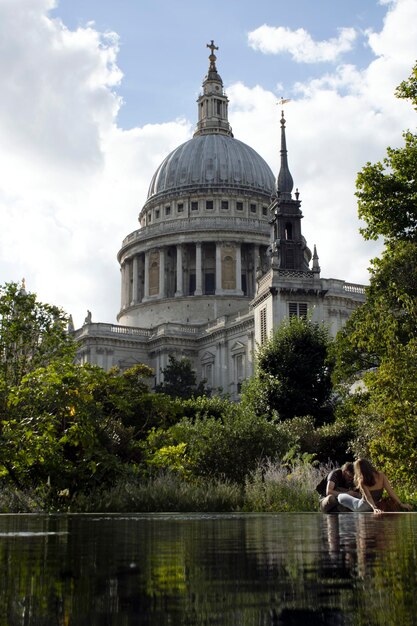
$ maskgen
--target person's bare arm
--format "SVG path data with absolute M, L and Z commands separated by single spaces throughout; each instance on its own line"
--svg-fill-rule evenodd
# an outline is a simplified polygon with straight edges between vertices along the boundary
M 362 483 L 361 485 L 360 483 L 360 490 L 363 496 L 366 501 L 372 508 L 374 513 L 378 514 L 382 513 L 382 510 L 377 507 L 370 491 L 367 486 Z

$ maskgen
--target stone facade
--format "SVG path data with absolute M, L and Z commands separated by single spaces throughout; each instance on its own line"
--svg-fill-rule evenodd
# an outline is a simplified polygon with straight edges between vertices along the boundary
M 215 47 L 212 41 L 209 68 L 198 102 L 198 124 L 193 138 L 173 151 L 158 168 L 151 182 L 147 200 L 139 215 L 140 228 L 125 237 L 118 255 L 121 271 L 121 306 L 117 325 L 86 323 L 75 334 L 80 346 L 78 356 L 79 362 L 91 362 L 107 369 L 116 364 L 123 370 L 137 363 L 145 363 L 154 368 L 156 384 L 161 381 L 161 371 L 168 363 L 168 355 L 185 356 L 191 360 L 199 378 L 205 378 L 210 387 L 229 393 L 232 399 L 238 399 L 242 382 L 253 374 L 253 360 L 257 345 L 262 344 L 282 320 L 292 315 L 310 315 L 314 321 L 327 321 L 333 335 L 341 328 L 351 313 L 364 299 L 364 287 L 337 280 L 321 278 L 316 249 L 312 255 L 301 232 L 301 210 L 298 190 L 292 195 L 293 181 L 288 167 L 284 117 L 281 121 L 281 167 L 276 181 L 268 165 L 253 149 L 234 138 L 228 119 L 228 100 L 216 67 Z

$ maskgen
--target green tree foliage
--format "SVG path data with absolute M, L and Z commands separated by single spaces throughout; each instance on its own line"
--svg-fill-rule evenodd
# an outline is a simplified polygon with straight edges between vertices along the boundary
M 206 396 L 197 396 L 197 397 L 182 401 L 181 402 L 181 407 L 184 417 L 188 417 L 192 419 L 206 419 L 211 417 L 221 421 L 224 414 L 226 414 L 230 406 L 230 402 L 228 399 L 217 396 L 210 397 Z
M 410 241 L 402 241 L 395 244 L 388 244 L 381 257 L 372 261 L 370 284 L 366 291 L 366 300 L 363 306 L 355 311 L 339 334 L 335 347 L 335 357 L 336 361 L 335 382 L 346 380 L 350 381 L 365 371 L 379 366 L 383 359 L 395 354 L 398 345 L 406 345 L 410 339 L 416 335 L 417 323 L 417 244 Z
M 335 350 L 336 360 L 335 381 L 349 385 L 354 378 L 363 377 L 366 386 L 351 404 L 357 419 L 357 439 L 354 445 L 360 453 L 367 453 L 389 473 L 405 482 L 417 484 L 417 465 L 413 451 L 417 445 L 416 383 L 417 363 L 416 343 L 417 327 L 417 136 L 408 130 L 404 135 L 404 146 L 397 149 L 388 148 L 386 159 L 381 163 L 367 164 L 358 176 L 357 185 L 359 204 L 359 214 L 366 222 L 361 234 L 367 239 L 384 238 L 385 247 L 381 257 L 372 261 L 370 284 L 366 291 L 366 303 L 353 314 L 338 337 Z M 411 99 L 417 109 L 417 64 L 409 79 L 401 84 L 397 91 L 398 97 Z
M 44 367 L 54 360 L 69 356 L 73 357 L 75 353 L 75 346 L 70 336 L 67 332 L 68 318 L 61 309 L 54 306 L 38 302 L 36 295 L 25 291 L 15 283 L 7 283 L 0 287 L 0 408 L 4 406 L 5 398 L 9 389 L 13 386 L 18 385 L 26 374 L 40 367 Z
M 398 345 L 397 350 L 388 358 L 384 359 L 378 369 L 365 375 L 365 381 L 369 395 L 369 399 L 359 423 L 358 432 L 362 442 L 366 443 L 370 454 L 374 461 L 384 467 L 389 476 L 413 489 L 417 489 L 417 339 L 413 338 L 406 346 Z
M 163 377 L 163 382 L 155 387 L 157 393 L 163 393 L 174 398 L 188 399 L 205 393 L 205 382 L 201 381 L 198 385 L 196 374 L 189 359 L 184 357 L 178 360 L 174 355 L 169 355 L 169 361 L 167 366 L 161 370 Z
M 259 349 L 256 365 L 256 376 L 245 386 L 242 398 L 242 404 L 251 406 L 257 414 L 271 416 L 277 414 L 282 421 L 298 416 L 312 415 L 317 424 L 331 420 L 332 412 L 330 400 L 332 391 L 331 375 L 332 371 L 332 362 L 329 356 L 330 337 L 326 327 L 303 318 L 294 316 L 280 325 L 270 340 Z
M 128 427 L 132 427 L 135 439 L 144 437 L 150 428 L 161 426 L 168 426 L 177 421 L 178 411 L 182 414 L 180 404 L 171 398 L 150 392 L 150 384 L 154 374 L 153 369 L 143 364 L 138 364 L 121 373 L 118 367 L 114 367 L 108 372 L 104 383 L 96 393 L 105 410 L 105 414 L 113 417 Z
M 149 379 L 153 373 L 149 367 L 139 364 L 121 374 L 116 367 L 107 372 L 96 366 L 78 365 L 68 358 L 61 358 L 42 368 L 30 372 L 8 393 L 6 408 L 1 420 L 2 434 L 0 441 L 0 475 L 11 477 L 19 486 L 45 485 L 47 481 L 56 489 L 88 490 L 101 484 L 108 484 L 117 475 L 140 464 L 143 456 L 139 442 L 146 438 L 151 428 L 167 428 L 178 421 L 183 414 L 180 403 L 166 396 L 149 393 Z
M 3 418 L 0 460 L 3 475 L 11 475 L 20 486 L 31 487 L 52 484 L 55 494 L 58 489 L 87 489 L 105 479 L 111 479 L 120 467 L 114 448 L 115 433 L 114 424 L 105 413 L 103 405 L 95 396 L 97 391 L 105 384 L 106 373 L 98 367 L 76 365 L 67 359 L 57 360 L 45 367 L 30 372 L 9 393 L 6 414 Z
M 374 164 L 368 163 L 358 175 L 357 182 L 358 211 L 360 216 L 367 224 L 360 230 L 366 239 L 375 239 L 382 236 L 387 243 L 402 241 L 417 241 L 417 137 L 414 133 L 408 131 L 403 134 L 405 146 L 396 149 L 388 148 L 386 158 L 382 161 Z M 417 109 L 417 63 L 409 79 L 400 85 L 396 93 L 399 98 L 411 99 Z

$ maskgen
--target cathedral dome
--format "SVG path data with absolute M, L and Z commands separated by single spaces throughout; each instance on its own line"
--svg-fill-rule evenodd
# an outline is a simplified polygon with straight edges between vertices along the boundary
M 270 168 L 263 158 L 251 147 L 227 134 L 196 134 L 192 139 L 179 146 L 166 157 L 155 173 L 151 181 L 148 194 L 148 202 L 166 195 L 191 192 L 195 189 L 201 190 L 206 189 L 214 190 L 227 188 L 264 194 L 269 197 L 273 193 L 275 183 L 274 176 Z

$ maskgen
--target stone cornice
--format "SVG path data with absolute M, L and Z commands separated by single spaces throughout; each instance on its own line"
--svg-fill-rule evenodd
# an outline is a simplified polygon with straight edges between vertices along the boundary
M 250 305 L 252 309 L 261 304 L 267 299 L 273 295 L 272 289 L 273 289 L 271 286 L 270 288 L 264 291 L 253 299 Z

